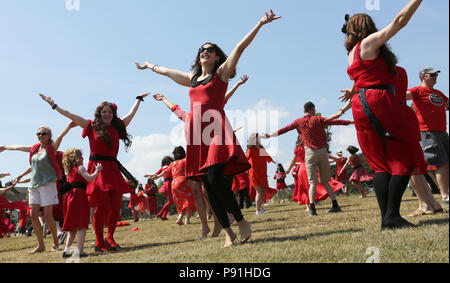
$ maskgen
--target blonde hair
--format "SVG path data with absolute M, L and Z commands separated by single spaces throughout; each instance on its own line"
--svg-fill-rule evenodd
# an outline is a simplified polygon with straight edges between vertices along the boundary
M 52 143 L 53 143 L 52 136 L 52 132 L 51 128 L 50 128 L 47 126 L 42 126 L 38 128 L 38 131 L 42 129 L 46 131 L 45 132 L 49 134 L 49 142 Z
M 82 156 L 82 154 L 81 150 L 74 148 L 70 148 L 64 153 L 62 161 L 65 171 L 68 173 L 75 167 L 78 165 L 81 160 Z

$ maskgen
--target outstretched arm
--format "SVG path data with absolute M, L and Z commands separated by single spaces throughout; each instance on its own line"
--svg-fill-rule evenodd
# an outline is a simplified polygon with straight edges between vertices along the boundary
M 342 168 L 338 174 L 339 175 L 343 174 L 342 173 L 347 167 L 350 162 L 350 158 L 347 158 L 347 160 L 345 164 Z
M 12 184 L 9 186 L 5 188 L 0 189 L 0 195 L 1 195 L 7 192 L 13 188 L 15 187 L 18 182 L 17 178 L 16 180 L 12 181 Z
M 139 108 L 141 101 L 151 93 L 145 93 L 138 96 L 137 97 L 136 101 L 130 110 L 130 112 L 122 118 L 126 127 L 130 124 L 136 113 Z
M 282 18 L 275 15 L 271 9 L 270 14 L 266 12 L 265 15 L 258 23 L 237 45 L 225 62 L 219 67 L 218 72 L 220 79 L 224 82 L 228 82 L 231 76 L 234 71 L 239 60 L 244 51 L 251 43 L 262 26 L 273 21 Z
M 229 90 L 225 96 L 224 102 L 227 103 L 229 99 L 233 96 L 236 91 L 241 85 L 246 83 L 248 79 L 248 77 L 247 75 L 243 75 L 241 78 L 241 80 L 235 84 L 235 85 L 230 91 Z
M 288 168 L 286 171 L 286 174 L 289 174 L 293 167 L 294 167 L 296 159 L 298 158 L 296 157 L 298 156 L 294 155 L 293 159 L 292 159 Z
M 383 29 L 370 35 L 362 41 L 361 46 L 361 58 L 366 59 L 375 58 L 378 54 L 378 49 L 382 46 L 394 36 L 403 28 L 406 26 L 420 5 L 422 1 L 420 0 L 411 0 L 398 14 L 393 21 L 393 22 Z
M 164 96 L 165 95 L 159 94 L 155 94 L 157 95 L 153 95 L 153 98 L 158 101 L 162 101 L 166 106 L 169 110 L 173 110 L 172 109 L 176 104 L 171 101 Z
M 166 76 L 173 80 L 175 82 L 179 84 L 188 87 L 192 86 L 191 85 L 192 73 L 183 72 L 178 70 L 172 69 L 157 65 L 155 65 L 149 62 L 146 62 L 142 65 L 136 62 L 136 67 L 140 70 L 150 69 L 151 70 L 155 73 Z
M 13 150 L 26 152 L 30 152 L 32 146 L 15 145 L 12 145 L 8 146 L 0 146 L 0 152 L 2 152 L 6 150 Z
M 174 108 L 176 105 L 171 101 L 161 94 L 157 94 L 153 96 L 155 100 L 159 101 L 163 101 L 164 104 L 181 120 L 185 122 L 188 118 L 189 117 L 189 113 L 185 111 L 178 107 Z
M 53 144 L 53 147 L 55 151 L 57 151 L 62 141 L 62 140 L 72 128 L 79 126 L 74 122 L 72 121 L 61 133 L 57 138 Z
M 11 175 L 9 174 L 11 173 L 0 173 L 0 178 L 6 177 Z
M 53 101 L 53 99 L 42 94 L 39 94 L 43 100 L 47 102 L 51 107 L 62 115 L 68 118 L 84 129 L 88 128 L 88 120 L 83 118 L 68 111 L 62 108 Z

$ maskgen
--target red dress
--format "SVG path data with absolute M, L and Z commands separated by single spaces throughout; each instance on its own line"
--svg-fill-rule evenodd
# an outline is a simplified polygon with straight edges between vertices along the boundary
M 368 103 L 373 113 L 385 130 L 393 137 L 398 140 L 386 139 L 386 151 L 383 150 L 383 144 L 381 139 L 373 128 L 362 108 L 359 95 L 353 96 L 352 108 L 356 131 L 359 144 L 370 166 L 374 171 L 379 173 L 386 172 L 392 175 L 400 175 L 407 176 L 417 173 L 426 172 L 425 160 L 419 142 L 421 138 L 414 112 L 396 96 L 386 90 L 367 90 L 366 93 Z M 360 41 L 355 48 L 354 56 L 354 60 L 347 71 L 351 79 L 355 82 L 356 90 L 383 85 L 394 85 L 405 82 L 401 79 L 396 79 L 396 75 L 391 72 L 380 54 L 375 60 L 362 60 L 360 57 Z
M 360 182 L 360 183 L 373 180 L 374 176 L 374 174 L 370 173 L 368 173 L 362 165 L 361 163 L 361 159 L 356 155 L 352 155 L 348 158 L 350 158 L 350 164 L 354 171 L 350 177 L 349 181 L 352 182 Z
M 292 174 L 294 178 L 294 185 L 295 183 L 292 199 L 294 202 L 298 202 L 298 192 L 300 188 L 300 183 L 302 179 L 300 178 L 299 177 L 299 173 L 301 165 L 296 165 L 293 170 Z M 305 152 L 304 147 L 305 146 L 301 145 L 295 148 L 294 155 L 297 156 L 297 157 L 295 161 L 304 164 L 305 162 Z
M 102 192 L 113 191 L 123 194 L 131 192 L 128 184 L 125 180 L 116 162 L 114 161 L 93 161 L 89 160 L 87 171 L 91 174 L 95 171 L 96 164 L 101 163 L 103 167 L 103 169 L 94 181 L 88 184 L 87 193 L 89 196 L 98 191 Z M 119 134 L 113 126 L 106 126 L 107 130 L 112 142 L 112 147 L 109 147 L 107 143 L 98 138 L 96 133 L 92 125 L 93 121 L 89 120 L 87 128 L 83 130 L 82 136 L 83 138 L 88 137 L 90 146 L 90 155 L 102 155 L 116 158 L 119 150 Z
M 285 182 L 286 174 L 282 172 L 278 172 L 278 170 L 273 178 L 277 180 L 277 185 L 276 189 L 279 190 L 283 190 L 287 188 L 287 186 Z
M 187 144 L 186 157 L 186 177 L 201 180 L 201 176 L 206 174 L 208 167 L 219 164 L 226 164 L 225 175 L 230 176 L 248 170 L 250 166 L 227 118 L 224 111 L 224 98 L 229 84 L 222 81 L 216 73 L 215 73 L 201 83 L 197 83 L 197 76 L 192 79 L 193 84 L 189 91 L 190 99 L 190 115 L 185 124 L 185 136 Z
M 188 210 L 193 211 L 197 210 L 193 194 L 191 188 L 188 183 L 188 179 L 185 177 L 185 173 L 186 159 L 180 159 L 182 160 L 177 160 L 171 163 L 167 170 L 167 177 L 172 179 L 172 191 L 173 199 L 177 209 L 178 213 L 182 213 Z
M 309 198 L 309 183 L 307 174 L 306 167 L 304 160 L 304 146 L 299 146 L 295 152 L 299 158 L 297 162 L 301 162 L 299 169 L 296 176 L 297 182 L 294 191 L 292 199 L 294 201 L 301 205 L 310 203 Z M 318 202 L 327 199 L 329 195 L 328 194 L 324 186 L 319 181 L 316 189 L 315 199 L 314 202 Z M 331 180 L 329 183 L 333 191 L 335 192 L 341 189 L 345 185 L 331 178 Z M 319 180 L 319 174 L 316 175 Z M 303 154 L 303 156 L 300 155 Z
M 247 172 L 243 172 L 241 173 L 236 175 L 233 179 L 233 184 L 232 188 L 233 192 L 236 192 L 238 190 L 243 190 L 250 187 L 250 184 L 249 175 Z
M 347 161 L 347 158 L 343 157 L 339 157 L 337 161 L 336 159 L 336 174 L 335 179 L 339 182 L 344 183 L 344 184 L 348 182 L 348 174 L 347 169 L 344 169 L 340 175 L 339 172 L 340 172 Z
M 251 166 L 249 173 L 250 186 L 249 189 L 249 196 L 250 200 L 254 200 L 256 195 L 255 187 L 260 186 L 267 189 L 266 193 L 265 202 L 269 201 L 272 196 L 278 192 L 274 189 L 270 188 L 268 183 L 267 168 L 267 163 L 272 162 L 271 158 L 264 149 L 255 146 L 247 150 L 246 156 Z
M 90 219 L 90 210 L 86 192 L 86 190 L 79 188 L 73 188 L 64 195 L 63 199 L 64 223 L 62 229 L 64 231 L 71 231 L 85 228 L 86 229 L 88 228 Z M 67 182 L 71 183 L 73 182 L 86 184 L 87 186 L 88 182 L 78 173 L 78 167 L 74 167 L 67 175 Z
M 157 198 L 156 196 L 157 190 L 156 186 L 151 186 L 148 184 L 145 185 L 145 190 L 148 197 L 148 209 L 151 216 L 152 213 L 156 214 L 157 212 Z
M 146 210 L 148 210 L 148 202 L 145 196 L 144 197 L 145 192 L 143 191 L 139 191 L 138 193 L 138 197 L 142 198 L 142 201 L 138 203 L 138 211 L 142 212 Z

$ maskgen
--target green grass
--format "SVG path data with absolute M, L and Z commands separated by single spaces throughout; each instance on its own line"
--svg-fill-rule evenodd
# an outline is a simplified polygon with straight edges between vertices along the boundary
M 224 232 L 217 238 L 209 238 L 205 240 L 199 240 L 201 232 L 198 219 L 192 219 L 193 225 L 179 226 L 175 224 L 176 216 L 170 216 L 168 221 L 152 220 L 134 223 L 130 222 L 132 226 L 118 227 L 115 236 L 116 240 L 123 248 L 122 252 L 98 254 L 94 253 L 91 243 L 96 240 L 90 229 L 88 232 L 85 251 L 89 253 L 89 257 L 81 259 L 81 262 L 109 262 L 208 263 L 330 263 L 365 263 L 375 252 L 366 253 L 370 247 L 375 247 L 379 252 L 379 263 L 420 263 L 424 262 L 449 263 L 449 227 L 448 212 L 433 215 L 407 219 L 420 226 L 415 228 L 381 231 L 378 206 L 373 192 L 365 199 L 359 199 L 357 195 L 337 198 L 344 212 L 327 216 L 326 212 L 331 204 L 329 199 L 317 206 L 319 216 L 310 219 L 304 207 L 291 202 L 279 204 L 274 202 L 265 207 L 269 214 L 256 216 L 254 207 L 242 211 L 252 226 L 252 238 L 247 244 L 234 246 L 230 248 L 222 248 L 224 240 Z M 60 252 L 46 252 L 35 255 L 28 255 L 27 251 L 32 250 L 36 244 L 35 236 L 28 238 L 16 238 L 0 239 L 0 262 L 44 262 L 65 263 Z M 409 197 L 410 191 L 404 197 L 401 210 L 403 217 L 415 210 L 418 204 L 416 198 Z M 51 236 L 45 239 L 47 247 L 51 247 Z M 138 226 L 140 231 L 128 231 Z M 232 229 L 238 231 L 235 223 Z M 214 223 L 210 222 L 211 230 Z

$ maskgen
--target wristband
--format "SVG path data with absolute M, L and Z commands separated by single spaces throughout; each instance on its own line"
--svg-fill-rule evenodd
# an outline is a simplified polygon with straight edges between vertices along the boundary
M 155 71 L 156 67 L 159 67 L 159 65 L 153 65 L 153 67 L 151 68 L 153 72 L 157 72 Z
M 56 104 L 56 103 L 52 106 L 53 111 L 54 110 L 59 106 Z
M 136 99 L 138 99 L 143 102 L 144 100 L 142 96 L 137 96 Z

